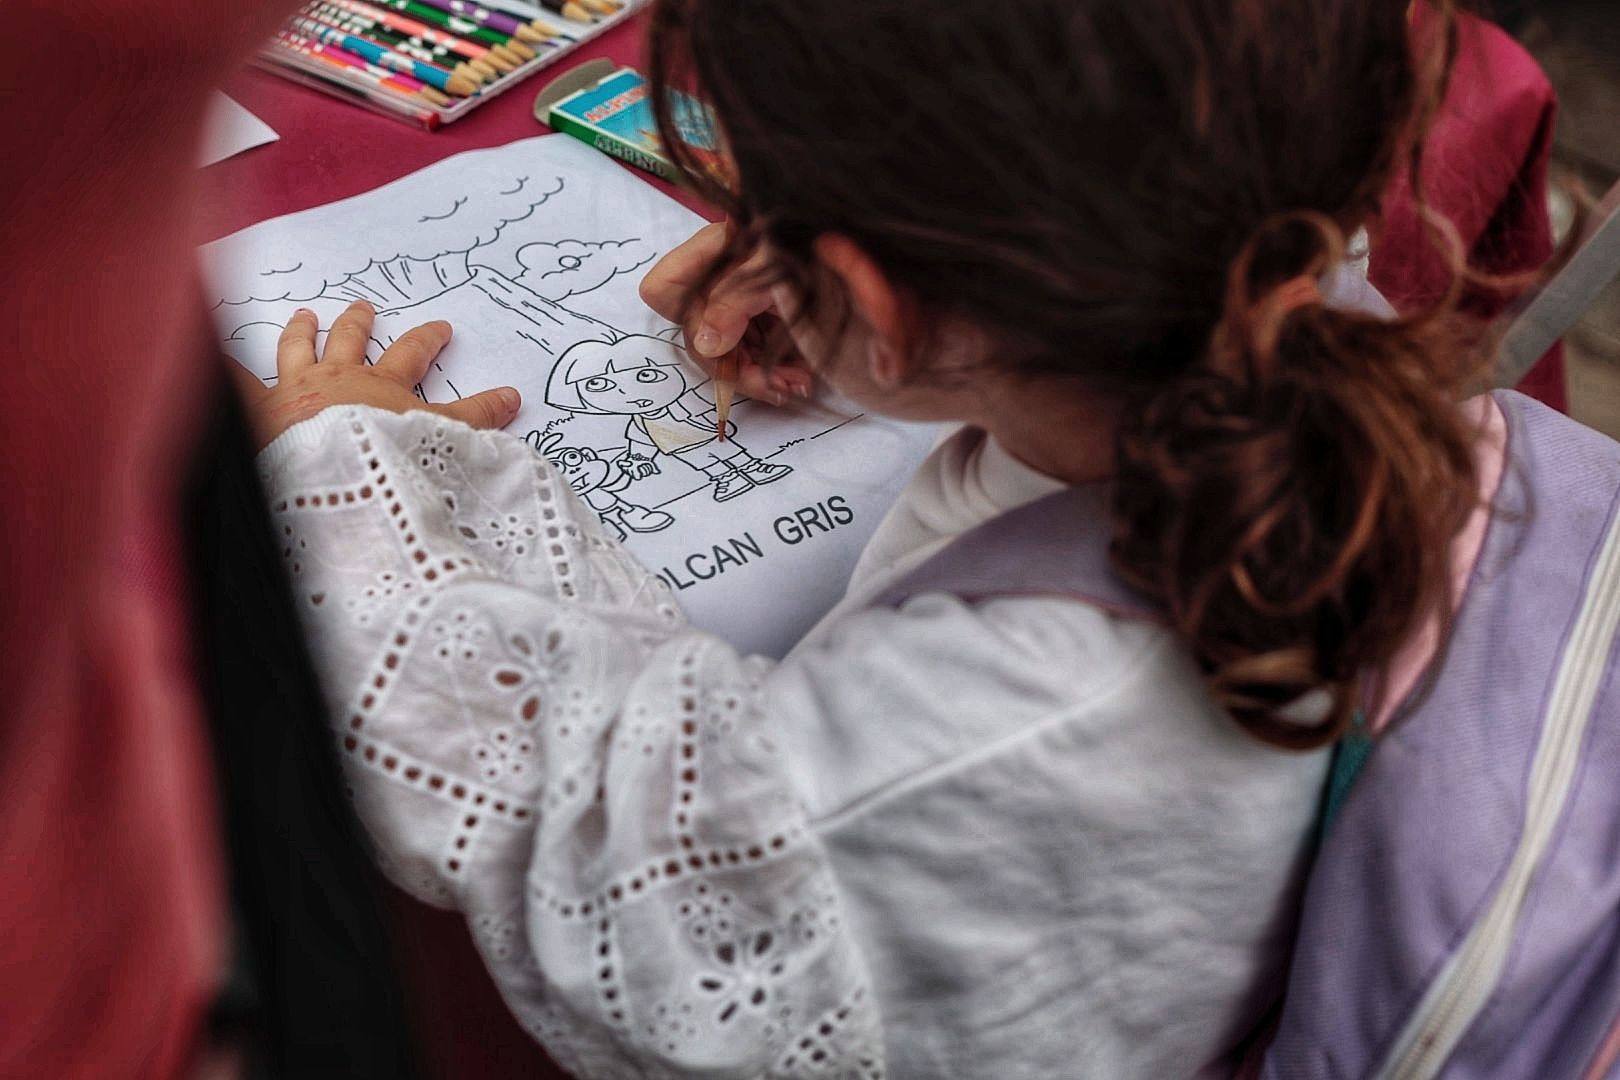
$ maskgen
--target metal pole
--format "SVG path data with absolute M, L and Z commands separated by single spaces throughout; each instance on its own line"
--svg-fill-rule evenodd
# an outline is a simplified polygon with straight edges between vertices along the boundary
M 1614 185 L 1593 213 L 1586 237 L 1567 265 L 1541 288 L 1515 315 L 1501 342 L 1496 365 L 1495 385 L 1509 388 L 1518 383 L 1529 369 L 1588 312 L 1602 290 L 1620 275 L 1620 183 Z

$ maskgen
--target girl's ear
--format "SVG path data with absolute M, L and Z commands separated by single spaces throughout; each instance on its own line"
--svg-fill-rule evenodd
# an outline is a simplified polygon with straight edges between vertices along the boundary
M 892 389 L 904 382 L 909 372 L 910 314 L 906 300 L 877 265 L 854 241 L 842 235 L 830 233 L 817 238 L 813 246 L 818 260 L 839 279 L 855 311 L 869 329 L 868 360 L 873 381 L 881 387 Z

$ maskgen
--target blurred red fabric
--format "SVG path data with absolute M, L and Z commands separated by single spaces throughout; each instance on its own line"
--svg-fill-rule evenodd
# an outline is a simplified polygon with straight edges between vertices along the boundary
M 1491 23 L 1465 14 L 1461 18 L 1456 61 L 1446 98 L 1424 145 L 1421 183 L 1426 202 L 1455 226 L 1471 267 L 1492 276 L 1525 275 L 1544 265 L 1555 249 L 1545 194 L 1558 99 L 1539 65 L 1512 37 Z M 1444 295 L 1453 278 L 1444 256 L 1427 237 L 1416 207 L 1409 175 L 1401 175 L 1386 194 L 1381 235 L 1373 247 L 1369 278 L 1401 312 L 1425 307 Z M 1567 412 L 1564 356 L 1560 343 L 1531 370 L 1518 388 L 1552 407 Z M 1507 307 L 1515 294 L 1472 289 L 1463 297 L 1468 308 L 1485 318 L 1494 317 Z
M 73 4 L 21 3 L 5 10 L 10 54 L 0 74 L 7 162 L 0 170 L 0 249 L 10 253 L 0 273 L 0 327 L 10 343 L 0 438 L 0 534 L 4 537 L 7 596 L 0 608 L 0 822 L 0 1075 L 11 1077 L 172 1077 L 187 1071 L 223 965 L 223 882 L 211 757 L 194 684 L 176 537 L 178 487 L 207 378 L 199 378 L 193 240 L 183 215 L 198 190 L 193 155 L 207 91 L 276 20 L 264 2 L 238 4 L 227 21 L 205 0 L 91 0 Z

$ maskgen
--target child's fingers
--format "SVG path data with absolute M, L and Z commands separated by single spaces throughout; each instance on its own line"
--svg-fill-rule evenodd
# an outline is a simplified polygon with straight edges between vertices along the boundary
M 318 328 L 318 319 L 314 312 L 308 309 L 299 309 L 288 321 L 277 340 L 276 365 L 278 378 L 285 379 L 316 363 L 315 341 Z
M 475 428 L 493 429 L 503 427 L 515 417 L 521 405 L 521 398 L 517 390 L 511 387 L 502 387 L 481 392 L 446 405 L 436 406 L 434 410 L 447 417 L 461 421 Z
M 687 240 L 667 253 L 645 275 L 640 286 L 641 299 L 652 309 L 665 319 L 676 322 L 690 292 L 723 248 L 726 236 L 724 223 L 714 223 L 704 227 Z
M 763 251 L 756 251 L 742 264 L 721 277 L 689 314 L 684 330 L 691 350 L 700 356 L 720 357 L 734 349 L 757 329 L 756 318 L 775 310 L 775 299 L 772 287 L 761 282 L 766 260 Z
M 803 398 L 810 397 L 814 389 L 815 379 L 811 372 L 804 368 L 795 364 L 779 364 L 769 373 L 768 380 L 771 386 L 785 397 L 792 396 Z
M 743 396 L 759 400 L 776 401 L 780 395 L 769 385 L 764 367 L 748 358 L 745 351 L 739 351 L 738 357 L 739 361 L 736 388 Z M 706 357 L 688 349 L 688 357 L 710 380 L 714 377 L 720 357 Z
M 786 397 L 771 381 L 769 375 L 762 366 L 754 364 L 740 367 L 737 383 L 737 391 L 749 399 L 767 402 L 778 405 L 785 403 Z
M 740 366 L 737 387 L 739 392 L 750 399 L 767 402 L 780 406 L 795 398 L 808 398 L 814 390 L 814 378 L 808 371 L 793 365 L 781 364 L 769 369 L 756 363 L 747 362 Z
M 791 359 L 768 368 L 750 357 L 748 346 L 738 350 L 739 363 L 736 386 L 739 393 L 751 399 L 781 405 L 793 397 L 808 398 L 813 390 L 815 379 L 810 372 Z M 720 357 L 706 357 L 693 352 L 688 355 L 708 377 L 713 379 Z
M 691 350 L 702 357 L 717 358 L 736 348 L 749 328 L 754 317 L 770 309 L 773 302 L 768 289 L 746 289 L 735 286 L 735 273 L 722 280 L 710 294 L 701 308 L 695 310 L 686 327 L 686 337 Z
M 451 323 L 439 320 L 412 328 L 392 343 L 383 353 L 374 367 L 377 371 L 408 387 L 419 383 L 425 375 L 429 366 L 449 342 L 452 335 Z
M 809 398 L 814 386 L 814 377 L 795 351 L 786 327 L 775 314 L 754 319 L 738 352 L 743 361 L 739 387 L 748 395 L 780 405 L 794 397 Z M 774 363 L 767 368 L 754 361 L 762 355 L 775 357 Z
M 321 357 L 321 362 L 354 365 L 360 365 L 365 361 L 366 350 L 375 316 L 374 308 L 365 301 L 355 301 L 335 320 L 329 331 Z
M 645 303 L 664 318 L 675 321 L 685 310 L 686 320 L 683 328 L 688 349 L 699 357 L 718 357 L 734 349 L 749 327 L 751 319 L 772 307 L 770 289 L 752 283 L 766 260 L 763 252 L 756 251 L 742 264 L 711 285 L 706 295 L 692 295 L 724 248 L 727 233 L 725 223 L 715 223 L 705 227 L 661 258 L 641 281 L 640 294 Z

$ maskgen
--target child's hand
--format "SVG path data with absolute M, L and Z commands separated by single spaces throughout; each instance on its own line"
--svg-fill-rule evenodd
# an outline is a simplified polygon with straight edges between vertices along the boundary
M 358 300 L 337 318 L 328 333 L 323 356 L 316 353 L 317 316 L 303 308 L 290 319 L 277 342 L 277 384 L 269 389 L 240 367 L 242 387 L 259 448 L 266 446 L 286 429 L 334 404 L 362 404 L 397 412 L 423 408 L 480 428 L 501 428 L 516 415 L 522 399 L 512 387 L 487 390 L 446 405 L 427 404 L 412 392 L 429 365 L 451 339 L 451 325 L 441 320 L 410 329 L 386 349 L 373 367 L 365 363 L 366 348 L 374 318 L 374 308 Z
M 815 382 L 811 373 L 800 365 L 783 363 L 768 370 L 755 359 L 765 323 L 781 321 L 769 289 L 748 282 L 761 266 L 764 254 L 756 252 L 746 263 L 720 278 L 704 296 L 694 298 L 683 329 L 690 354 L 712 375 L 715 361 L 732 350 L 739 350 L 738 390 L 750 398 L 782 404 L 789 395 L 808 396 Z M 727 225 L 716 223 L 706 226 L 660 259 L 641 281 L 640 294 L 645 303 L 664 318 L 676 321 L 689 293 L 724 248 Z

